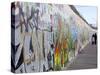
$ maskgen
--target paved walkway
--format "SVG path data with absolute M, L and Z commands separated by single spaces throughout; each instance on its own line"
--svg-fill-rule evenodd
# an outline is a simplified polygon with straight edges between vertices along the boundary
M 70 65 L 67 69 L 69 70 L 80 69 L 85 69 L 96 68 L 97 66 L 97 45 L 88 44 L 84 49 L 76 58 Z

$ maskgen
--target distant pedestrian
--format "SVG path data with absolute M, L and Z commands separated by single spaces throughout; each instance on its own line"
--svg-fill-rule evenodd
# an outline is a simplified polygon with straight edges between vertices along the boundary
M 97 34 L 95 32 L 95 46 L 97 43 Z
M 93 46 L 94 43 L 94 34 L 93 33 L 91 40 Z
M 94 43 L 96 46 L 97 42 L 97 34 L 95 32 L 92 36 L 91 40 L 93 45 Z

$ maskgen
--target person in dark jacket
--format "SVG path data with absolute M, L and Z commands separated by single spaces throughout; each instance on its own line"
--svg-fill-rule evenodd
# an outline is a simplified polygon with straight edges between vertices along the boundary
M 97 34 L 95 32 L 92 36 L 92 44 L 96 44 L 95 45 L 97 44 Z

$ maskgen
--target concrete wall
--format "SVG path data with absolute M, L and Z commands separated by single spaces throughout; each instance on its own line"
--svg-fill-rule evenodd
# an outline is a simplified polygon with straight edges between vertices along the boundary
M 16 52 L 14 53 L 15 57 L 14 59 L 13 57 L 13 53 L 14 49 L 12 49 L 12 60 L 15 61 L 11 64 L 14 64 L 15 68 L 17 66 L 21 55 L 22 48 L 23 48 L 23 52 L 22 54 L 23 58 L 23 62 L 19 62 L 22 64 L 16 69 L 14 69 L 16 73 L 25 72 L 38 72 L 54 70 L 61 70 L 77 56 L 78 52 L 79 51 L 88 43 L 91 38 L 91 34 L 95 31 L 89 27 L 86 22 L 85 22 L 71 9 L 69 5 L 48 4 L 33 3 L 19 2 L 17 2 L 13 3 L 15 7 L 16 8 L 12 7 L 12 16 L 14 16 L 16 17 L 11 19 L 15 19 L 15 20 L 14 24 L 12 20 L 12 31 L 14 31 L 14 33 L 12 32 L 13 34 L 11 35 L 16 37 L 12 37 L 12 43 L 15 47 L 19 44 L 20 44 Z M 13 28 L 14 25 L 15 28 Z

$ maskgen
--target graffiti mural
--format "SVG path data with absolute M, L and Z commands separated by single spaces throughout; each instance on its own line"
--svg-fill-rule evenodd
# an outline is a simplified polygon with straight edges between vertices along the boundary
M 79 20 L 80 18 L 76 16 L 75 12 L 73 12 L 69 5 L 50 4 L 41 3 L 37 3 L 17 2 L 13 2 L 11 5 L 11 36 L 12 34 L 11 41 L 11 71 L 17 73 L 22 73 L 37 72 L 56 71 L 63 70 L 67 65 L 71 61 L 78 55 L 78 53 L 84 45 L 88 42 L 89 42 L 89 32 L 92 31 L 87 25 L 83 20 Z

